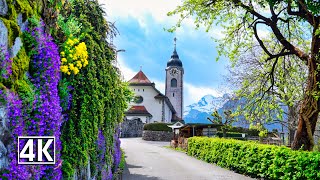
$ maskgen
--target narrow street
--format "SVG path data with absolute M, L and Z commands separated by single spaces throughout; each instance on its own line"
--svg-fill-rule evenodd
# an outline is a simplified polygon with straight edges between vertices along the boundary
M 124 149 L 126 157 L 126 167 L 123 176 L 123 180 L 250 180 L 251 178 L 244 176 L 205 162 L 201 161 L 189 156 L 182 152 L 178 152 L 168 148 L 163 147 L 165 146 L 169 146 L 169 142 L 155 142 L 145 141 L 140 138 L 121 138 L 121 147 Z

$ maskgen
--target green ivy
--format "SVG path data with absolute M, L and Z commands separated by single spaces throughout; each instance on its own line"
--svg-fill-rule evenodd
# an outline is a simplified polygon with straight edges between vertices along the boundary
M 67 2 L 64 5 L 58 18 L 59 29 L 55 32 L 60 37 L 59 44 L 62 44 L 69 35 L 78 36 L 84 41 L 87 47 L 89 64 L 76 75 L 63 75 L 63 82 L 72 86 L 72 101 L 70 110 L 68 113 L 68 119 L 63 126 L 62 139 L 63 146 L 62 155 L 64 162 L 62 167 L 64 178 L 71 178 L 75 171 L 85 167 L 90 161 L 91 174 L 100 176 L 102 172 L 97 172 L 97 146 L 98 130 L 100 129 L 105 137 L 107 150 L 105 156 L 106 161 L 105 168 L 112 168 L 113 141 L 114 129 L 123 120 L 123 113 L 126 108 L 130 93 L 126 84 L 121 81 L 118 69 L 112 65 L 115 58 L 115 51 L 106 40 L 106 35 L 112 33 L 112 31 L 104 17 L 104 12 L 96 0 L 75 0 Z M 72 24 L 72 28 L 77 31 L 73 33 L 66 29 L 66 24 Z M 60 92 L 62 98 L 67 95 L 66 87 L 62 88 Z M 101 180 L 101 177 L 96 178 Z

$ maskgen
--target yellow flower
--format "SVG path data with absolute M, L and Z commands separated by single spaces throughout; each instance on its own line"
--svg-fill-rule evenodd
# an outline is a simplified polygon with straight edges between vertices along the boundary
M 73 40 L 69 38 L 67 41 L 67 45 L 73 46 L 74 45 L 74 41 Z
M 63 62 L 67 62 L 67 59 L 66 58 L 62 58 L 61 61 Z
M 66 73 L 68 72 L 68 66 L 61 66 L 60 68 L 61 72 Z
M 65 52 L 62 51 L 60 54 L 61 56 L 65 56 Z
M 68 72 L 66 73 L 69 75 L 72 73 Z
M 79 73 L 79 70 L 76 66 L 73 70 L 73 71 L 75 75 Z
M 73 70 L 74 69 L 74 65 L 70 63 L 69 62 L 69 66 L 70 70 Z
M 88 65 L 88 61 L 86 59 L 83 64 L 83 67 L 86 67 Z

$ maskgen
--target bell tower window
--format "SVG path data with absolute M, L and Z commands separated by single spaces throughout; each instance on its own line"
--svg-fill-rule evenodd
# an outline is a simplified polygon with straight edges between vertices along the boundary
M 177 87 L 177 81 L 174 77 L 172 80 L 171 78 L 171 87 Z

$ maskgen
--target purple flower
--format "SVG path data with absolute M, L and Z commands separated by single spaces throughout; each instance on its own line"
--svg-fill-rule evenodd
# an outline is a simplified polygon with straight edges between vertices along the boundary
M 0 46 L 0 67 L 1 71 L 0 72 L 2 77 L 6 79 L 9 78 L 9 77 L 12 73 L 12 58 L 11 60 L 9 52 L 7 48 L 3 46 Z
M 30 34 L 37 42 L 31 46 L 35 47 L 36 53 L 32 55 L 30 65 L 33 70 L 28 76 L 35 88 L 35 94 L 34 101 L 32 105 L 32 115 L 26 113 L 26 107 L 23 107 L 22 102 L 17 95 L 9 91 L 0 93 L 4 96 L 7 103 L 8 110 L 9 126 L 12 130 L 13 146 L 9 149 L 10 165 L 8 168 L 10 174 L 5 174 L 3 175 L 9 179 L 62 179 L 60 151 L 61 151 L 60 130 L 62 123 L 62 118 L 60 103 L 60 99 L 58 93 L 58 85 L 60 78 L 60 58 L 57 45 L 53 41 L 52 37 L 43 31 L 43 22 L 40 27 L 30 28 L 25 32 Z M 50 165 L 17 165 L 17 137 L 22 135 L 51 136 L 55 136 L 56 140 L 55 149 L 56 157 L 56 163 L 54 166 Z M 19 144 L 20 147 L 23 144 Z
M 113 168 L 115 172 L 117 171 L 121 160 L 121 150 L 120 148 L 121 142 L 119 138 L 120 136 L 120 130 L 119 126 L 115 129 L 114 140 L 114 144 L 113 161 Z

